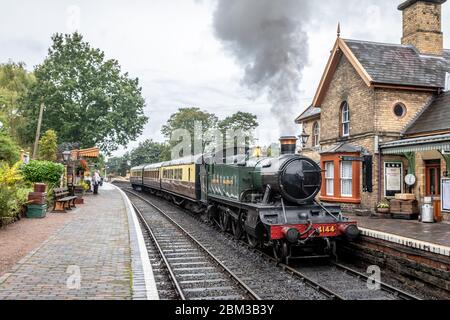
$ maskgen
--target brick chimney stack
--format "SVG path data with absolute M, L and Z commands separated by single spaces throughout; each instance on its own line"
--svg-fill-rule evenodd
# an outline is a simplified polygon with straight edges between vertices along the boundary
M 414 45 L 422 54 L 439 55 L 443 55 L 443 38 L 441 18 L 442 16 L 442 11 L 441 6 L 448 0 L 409 0 L 402 3 L 398 8 L 399 10 L 403 12 L 403 31 L 402 44 L 409 45 Z

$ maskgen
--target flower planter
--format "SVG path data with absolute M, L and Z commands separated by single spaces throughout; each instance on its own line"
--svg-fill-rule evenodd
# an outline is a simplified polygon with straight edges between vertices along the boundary
M 33 205 L 29 204 L 31 205 L 27 205 L 27 217 L 31 219 L 35 219 L 44 218 L 46 217 L 47 207 L 47 205 Z
M 85 192 L 83 187 L 79 186 L 75 186 L 74 189 L 74 196 L 75 196 L 79 197 L 75 200 L 75 204 L 84 204 L 84 199 L 83 199 Z
M 386 215 L 390 213 L 390 208 L 377 208 L 377 213 L 383 214 L 387 214 Z

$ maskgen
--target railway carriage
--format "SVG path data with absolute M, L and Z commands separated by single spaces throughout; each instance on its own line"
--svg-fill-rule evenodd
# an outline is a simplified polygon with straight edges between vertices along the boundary
M 130 182 L 133 188 L 136 189 L 137 187 L 141 187 L 143 184 L 143 170 L 145 166 L 146 165 L 140 165 L 142 166 L 135 167 L 130 170 Z
M 136 167 L 131 170 L 131 181 L 133 188 L 139 188 L 162 194 L 165 198 L 194 212 L 205 214 L 206 218 L 215 223 L 225 232 L 231 232 L 237 240 L 245 237 L 252 247 L 272 248 L 276 259 L 288 262 L 292 259 L 335 255 L 336 240 L 340 237 L 352 242 L 360 235 L 356 223 L 342 216 L 339 206 L 322 204 L 316 200 L 322 183 L 322 170 L 313 160 L 295 154 L 295 138 L 282 139 L 282 156 L 273 158 L 251 157 L 247 155 L 232 154 L 217 161 L 217 155 L 200 155 L 157 164 Z

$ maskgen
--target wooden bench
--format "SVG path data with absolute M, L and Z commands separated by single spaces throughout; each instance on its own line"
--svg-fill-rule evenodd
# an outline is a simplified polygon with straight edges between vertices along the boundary
M 75 200 L 79 197 L 74 196 L 70 196 L 68 188 L 55 188 L 54 191 L 54 203 L 53 212 L 59 211 L 64 212 L 66 212 L 66 210 L 72 210 L 72 208 L 76 208 L 75 204 Z M 57 211 L 57 206 L 59 207 Z

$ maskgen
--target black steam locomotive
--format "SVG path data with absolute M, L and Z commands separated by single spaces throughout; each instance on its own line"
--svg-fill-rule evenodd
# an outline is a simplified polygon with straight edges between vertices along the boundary
M 322 170 L 313 160 L 295 154 L 296 137 L 282 138 L 282 156 L 275 158 L 252 157 L 233 155 L 217 161 L 217 155 L 200 155 L 157 164 L 141 166 L 131 169 L 131 183 L 133 187 L 161 195 L 186 208 L 206 216 L 211 221 L 217 224 L 222 230 L 231 232 L 236 239 L 246 238 L 251 247 L 272 248 L 276 258 L 287 263 L 292 259 L 322 256 L 332 256 L 335 252 L 335 240 L 340 237 L 352 241 L 358 237 L 359 231 L 355 222 L 343 217 L 339 206 L 325 205 L 316 200 L 322 181 Z

